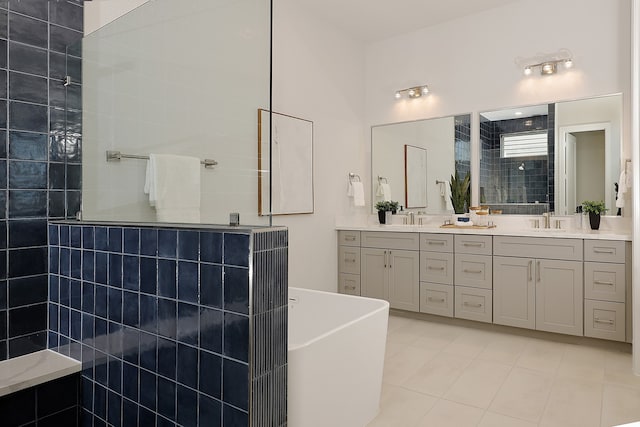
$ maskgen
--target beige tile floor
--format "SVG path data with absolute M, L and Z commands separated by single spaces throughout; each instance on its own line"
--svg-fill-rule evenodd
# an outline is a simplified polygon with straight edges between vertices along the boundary
M 432 317 L 411 318 L 392 313 L 389 319 L 388 334 L 380 412 L 368 427 L 456 426 L 507 427 L 556 426 L 568 427 L 613 426 L 640 420 L 640 377 L 632 375 L 630 346 L 597 340 L 581 339 L 443 319 Z

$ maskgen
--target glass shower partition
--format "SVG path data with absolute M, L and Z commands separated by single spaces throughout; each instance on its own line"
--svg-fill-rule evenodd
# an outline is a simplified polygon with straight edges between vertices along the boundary
M 65 131 L 61 133 L 59 144 L 69 160 L 82 161 L 82 205 L 77 207 L 85 220 L 106 221 L 157 222 L 156 213 L 144 191 L 146 171 L 146 157 L 153 153 L 182 155 L 214 160 L 215 166 L 200 166 L 201 205 L 200 224 L 229 224 L 230 213 L 239 213 L 242 225 L 272 225 L 270 212 L 259 208 L 259 179 L 263 186 L 269 182 L 269 164 L 258 167 L 258 109 L 270 110 L 270 0 L 192 0 L 185 2 L 170 0 L 154 0 L 146 3 L 85 37 L 80 45 L 69 47 L 67 58 L 67 73 L 70 77 L 66 90 Z

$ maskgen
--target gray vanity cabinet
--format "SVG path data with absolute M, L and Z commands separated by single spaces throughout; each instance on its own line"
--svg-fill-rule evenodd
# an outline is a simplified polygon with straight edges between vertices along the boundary
M 583 281 L 582 262 L 557 260 L 538 260 L 536 262 L 536 330 L 583 336 Z
M 361 246 L 361 295 L 370 297 L 388 300 L 391 308 L 413 311 L 419 311 L 419 240 L 417 233 L 362 232 Z
M 360 275 L 361 265 L 360 256 L 360 237 L 361 233 L 358 231 L 340 231 L 338 234 L 338 292 L 353 295 L 361 295 Z
M 420 312 L 450 317 L 454 315 L 454 257 L 453 250 L 454 236 L 450 234 L 425 234 L 420 234 Z
M 585 240 L 585 261 L 584 265 L 585 279 L 585 315 L 584 320 L 585 336 L 620 341 L 631 340 L 627 324 L 627 295 L 631 287 L 629 281 L 630 275 L 627 271 L 631 264 L 629 257 L 631 250 L 626 241 Z
M 534 259 L 528 258 L 493 256 L 494 267 L 493 290 L 493 322 L 497 324 L 531 329 L 535 329 L 535 284 L 533 274 Z
M 495 236 L 494 241 L 494 287 L 493 291 L 494 307 L 494 323 L 506 325 L 574 335 L 583 335 L 583 306 L 582 239 L 527 238 L 504 236 Z

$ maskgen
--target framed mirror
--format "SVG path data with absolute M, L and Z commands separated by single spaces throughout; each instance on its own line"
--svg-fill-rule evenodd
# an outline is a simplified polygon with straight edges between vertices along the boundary
M 470 114 L 460 115 L 373 126 L 371 131 L 372 199 L 372 213 L 376 202 L 387 200 L 398 201 L 405 208 L 418 210 L 428 213 L 443 213 L 452 212 L 448 183 L 452 174 L 457 170 L 463 176 L 470 171 Z
M 506 214 L 522 214 L 537 215 L 547 211 L 552 211 L 559 215 L 572 214 L 584 200 L 603 200 L 610 213 L 615 214 L 616 184 L 620 172 L 621 160 L 622 95 L 616 94 L 594 98 L 523 107 L 510 108 L 480 113 L 480 171 L 479 194 L 480 203 L 502 211 Z

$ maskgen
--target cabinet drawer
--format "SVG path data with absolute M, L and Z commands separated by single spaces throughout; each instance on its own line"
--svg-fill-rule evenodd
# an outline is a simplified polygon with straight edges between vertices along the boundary
M 461 285 L 488 289 L 492 289 L 492 280 L 493 274 L 492 261 L 492 257 L 487 255 L 481 255 L 459 254 L 455 253 L 455 264 L 454 277 L 456 286 Z
M 397 232 L 361 232 L 361 246 L 365 247 L 402 250 L 419 250 L 419 233 Z
M 420 250 L 425 251 L 448 252 L 453 252 L 453 235 L 449 234 L 431 234 L 422 233 L 420 236 Z
M 465 287 L 463 286 L 455 286 L 455 304 L 454 317 L 490 323 L 492 322 L 492 290 Z
M 339 272 L 341 273 L 360 274 L 361 263 L 360 260 L 360 247 L 339 246 L 339 257 L 338 264 Z
M 455 254 L 463 253 L 467 254 L 490 255 L 492 254 L 492 236 L 460 235 L 456 235 L 454 239 L 455 245 Z
M 625 264 L 585 262 L 584 266 L 585 276 L 585 298 L 590 299 L 625 303 L 626 285 Z
M 361 231 L 338 231 L 338 245 L 349 246 L 360 246 L 361 238 Z
M 340 273 L 338 283 L 338 292 L 344 294 L 355 295 L 360 296 L 361 292 L 360 285 L 360 275 Z
M 585 332 L 585 336 L 618 341 L 625 341 L 625 304 L 621 303 L 585 300 L 585 323 L 584 328 Z
M 584 240 L 584 251 L 585 261 L 605 262 L 616 263 L 625 263 L 625 241 L 591 240 Z
M 550 238 L 495 236 L 493 240 L 493 254 L 500 256 L 525 257 L 547 259 L 583 261 L 583 241 L 580 239 Z
M 420 312 L 450 317 L 453 317 L 454 305 L 453 307 L 454 295 L 453 286 L 421 282 L 420 285 Z
M 449 285 L 453 285 L 454 258 L 452 253 L 424 252 L 420 252 L 420 281 L 425 281 L 429 282 Z

